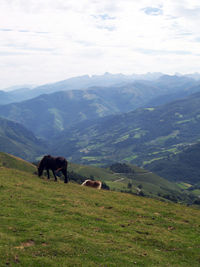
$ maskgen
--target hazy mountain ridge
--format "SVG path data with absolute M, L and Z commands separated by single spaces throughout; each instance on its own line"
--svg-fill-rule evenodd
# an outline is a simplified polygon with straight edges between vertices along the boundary
M 0 115 L 8 119 L 19 122 L 32 131 L 38 136 L 49 139 L 53 136 L 77 123 L 88 120 L 94 120 L 98 118 L 114 114 L 128 112 L 140 107 L 148 106 L 148 103 L 152 101 L 158 105 L 160 101 L 154 101 L 155 98 L 166 94 L 166 92 L 177 92 L 176 98 L 180 98 L 185 90 L 192 93 L 191 89 L 188 90 L 188 82 L 191 85 L 196 82 L 186 77 L 173 77 L 165 75 L 159 78 L 158 82 L 154 81 L 137 81 L 119 86 L 105 87 L 94 87 L 87 90 L 74 90 L 62 91 L 50 94 L 44 94 L 32 99 L 17 103 L 13 103 L 6 105 L 0 107 Z M 195 89 L 200 91 L 200 86 Z
M 173 88 L 177 91 L 177 90 L 181 89 L 183 90 L 188 83 L 190 87 L 199 83 L 199 80 L 191 77 L 198 77 L 196 76 L 191 76 L 184 75 L 180 76 L 174 75 L 165 75 L 161 73 L 151 73 L 143 74 L 139 75 L 135 74 L 130 75 L 105 73 L 104 75 L 92 75 L 94 76 L 85 75 L 83 76 L 70 78 L 65 80 L 53 83 L 43 85 L 32 88 L 31 86 L 26 88 L 23 87 L 16 90 L 5 92 L 4 98 L 0 98 L 0 104 L 8 104 L 14 102 L 18 102 L 34 98 L 42 94 L 48 94 L 60 91 L 73 90 L 85 90 L 92 87 L 117 87 L 133 83 L 138 81 L 142 83 L 151 87 L 155 87 L 164 92 L 160 93 L 163 94 Z
M 85 75 L 71 78 L 53 83 L 46 84 L 32 88 L 31 86 L 24 92 L 24 86 L 21 88 L 17 87 L 17 90 L 10 91 L 5 93 L 5 99 L 2 98 L 0 101 L 0 104 L 8 104 L 12 102 L 18 102 L 36 97 L 42 94 L 48 94 L 60 91 L 73 90 L 84 90 L 94 86 L 105 87 L 114 86 L 135 82 L 133 81 L 141 79 L 144 80 L 152 80 L 156 79 L 162 75 L 161 73 L 148 73 L 143 75 L 131 74 L 133 75 L 116 74 L 106 73 L 103 75 L 91 75 L 93 76 Z

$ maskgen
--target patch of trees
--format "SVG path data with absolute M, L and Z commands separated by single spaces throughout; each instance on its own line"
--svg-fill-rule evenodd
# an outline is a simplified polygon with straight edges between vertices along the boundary
M 121 173 L 134 173 L 134 170 L 128 165 L 124 163 L 115 163 L 110 166 L 110 170 L 114 171 L 112 172 Z

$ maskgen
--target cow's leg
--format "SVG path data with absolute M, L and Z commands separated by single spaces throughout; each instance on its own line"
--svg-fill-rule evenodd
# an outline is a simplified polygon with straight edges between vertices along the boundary
M 55 173 L 53 169 L 52 172 L 54 176 L 55 181 L 57 181 L 57 178 Z
M 64 183 L 68 183 L 67 170 L 68 169 L 62 169 L 62 172 L 65 178 L 64 181 Z
M 50 169 L 45 170 L 47 171 L 47 175 L 48 179 L 50 179 L 49 170 Z

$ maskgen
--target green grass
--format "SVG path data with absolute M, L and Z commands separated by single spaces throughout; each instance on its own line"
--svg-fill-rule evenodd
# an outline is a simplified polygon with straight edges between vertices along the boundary
M 35 170 L 36 172 L 36 167 L 32 164 L 18 157 L 13 156 L 13 155 L 1 152 L 0 153 L 0 167 L 13 168 L 19 170 L 28 172 L 33 173 Z
M 185 190 L 186 189 L 190 188 L 192 185 L 187 183 L 181 182 L 177 183 L 176 183 L 180 188 Z
M 0 214 L 0 266 L 67 266 L 196 266 L 200 265 L 200 257 L 199 253 L 200 245 L 200 210 L 176 204 L 166 203 L 151 199 L 112 191 L 96 190 L 71 183 L 67 184 L 60 182 L 56 183 L 52 180 L 41 179 L 29 172 L 6 168 L 1 165 L 0 170 L 0 201 L 1 205 Z
M 129 164 L 134 173 L 116 173 L 112 171 L 108 168 L 100 168 L 92 166 L 74 164 L 70 162 L 69 166 L 69 170 L 77 173 L 85 177 L 90 178 L 91 176 L 95 179 L 100 180 L 104 182 L 109 186 L 111 190 L 127 192 L 135 194 L 137 193 L 137 188 L 139 185 L 142 186 L 142 192 L 145 196 L 168 200 L 184 203 L 191 203 L 191 199 L 188 196 L 188 191 L 183 191 L 181 187 L 177 184 L 169 181 L 151 172 L 145 170 L 134 165 Z M 132 183 L 132 188 L 128 187 L 128 183 Z
M 199 197 L 200 195 L 200 189 L 194 189 L 196 190 L 192 190 L 192 192 L 194 195 Z

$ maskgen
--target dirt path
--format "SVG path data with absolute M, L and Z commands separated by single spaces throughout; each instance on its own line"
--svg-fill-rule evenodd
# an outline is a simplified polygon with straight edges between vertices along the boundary
M 124 180 L 126 178 L 120 178 L 120 179 L 113 181 L 116 182 L 120 182 Z

